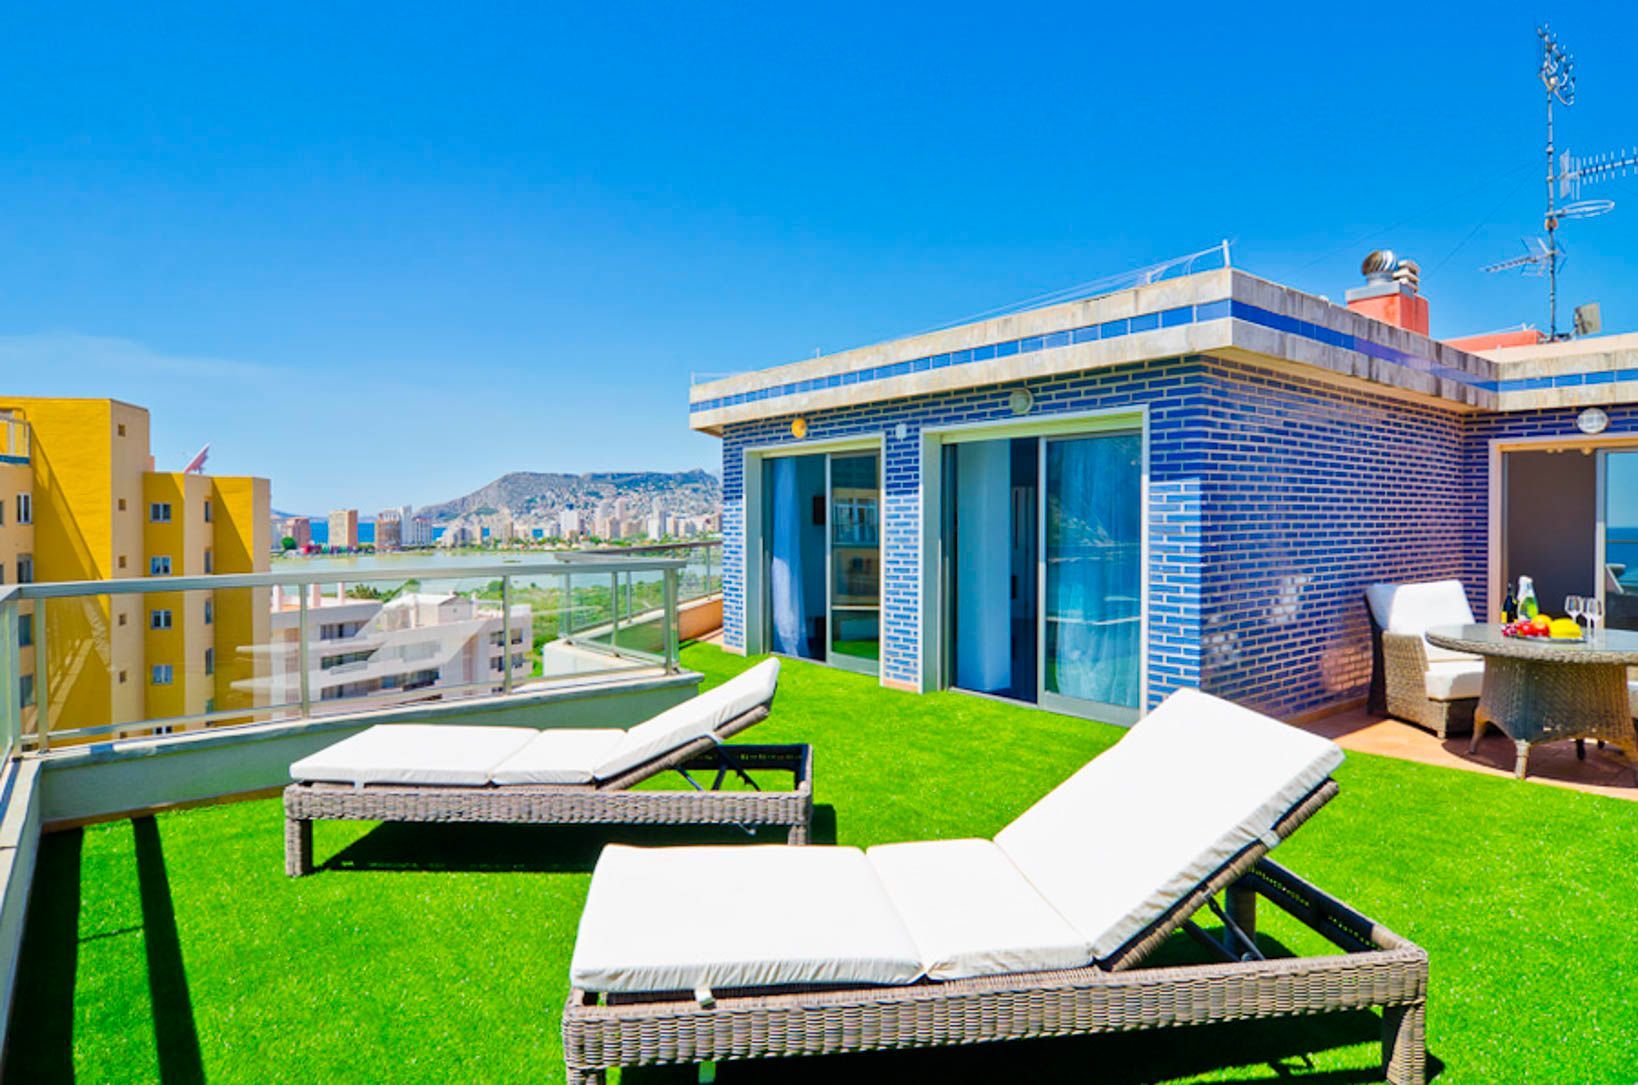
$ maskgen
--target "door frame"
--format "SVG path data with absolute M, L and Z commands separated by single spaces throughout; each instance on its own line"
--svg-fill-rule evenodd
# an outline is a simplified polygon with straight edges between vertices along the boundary
M 1606 434 L 1595 435 L 1568 435 L 1494 439 L 1489 442 L 1487 501 L 1487 546 L 1485 576 L 1486 598 L 1486 617 L 1499 613 L 1505 597 L 1506 586 L 1503 582 L 1502 555 L 1506 492 L 1503 457 L 1510 452 L 1540 452 L 1549 451 L 1580 452 L 1596 455 L 1607 450 L 1638 449 L 1638 433 Z M 1603 518 L 1605 475 L 1605 457 L 1599 456 L 1597 475 L 1595 538 L 1595 580 L 1600 600 L 1604 595 L 1603 570 Z
M 764 529 L 765 503 L 763 468 L 766 460 L 784 457 L 867 451 L 878 453 L 878 477 L 885 481 L 885 432 L 877 430 L 831 439 L 789 441 L 743 448 L 740 474 L 744 496 L 743 516 L 745 541 L 743 560 L 745 652 L 748 656 L 771 653 L 767 618 L 770 603 L 766 579 L 768 555 L 766 533 Z M 830 570 L 826 569 L 826 660 L 813 662 L 829 662 Z M 883 555 L 887 544 L 884 490 L 879 545 Z M 827 505 L 826 561 L 829 562 L 829 510 Z M 827 457 L 825 496 L 829 502 L 829 465 Z M 886 667 L 878 666 L 878 682 Z M 885 576 L 883 608 L 885 612 Z
M 946 445 L 997 439 L 1091 436 L 1111 432 L 1136 432 L 1140 439 L 1140 601 L 1139 704 L 1131 720 L 1103 719 L 1108 713 L 1096 713 L 1056 701 L 1052 706 L 1034 706 L 1114 723 L 1131 723 L 1146 710 L 1149 698 L 1151 434 L 1148 404 L 1049 414 L 1034 414 L 982 422 L 931 426 L 921 429 L 919 473 L 922 513 L 920 639 L 922 692 L 954 688 L 947 642 L 948 617 L 945 588 L 950 573 L 943 544 L 943 450 Z M 1047 502 L 1044 490 L 1045 448 L 1038 466 L 1043 481 L 1038 495 L 1037 612 L 1037 690 L 1040 695 L 1040 670 L 1045 664 L 1041 643 L 1045 621 L 1038 594 L 1045 591 L 1044 517 Z

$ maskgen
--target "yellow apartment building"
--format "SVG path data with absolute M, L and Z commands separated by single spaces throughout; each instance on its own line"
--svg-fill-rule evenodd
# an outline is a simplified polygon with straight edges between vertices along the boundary
M 0 584 L 10 584 L 32 576 L 34 541 L 32 509 L 33 488 L 28 425 L 8 412 L 0 412 Z M 32 725 L 34 694 L 33 606 L 22 607 L 18 629 L 20 677 L 19 694 L 25 727 Z
M 35 581 L 178 577 L 268 570 L 270 489 L 268 479 L 154 471 L 147 409 L 112 399 L 0 397 L 0 416 L 14 443 L 19 430 L 26 455 L 0 455 L 0 497 L 28 494 L 29 524 L 17 525 L 14 514 L 0 530 L 0 556 L 10 573 L 26 555 Z M 29 636 L 44 645 L 47 681 L 25 683 L 25 690 L 46 689 L 52 730 L 151 720 L 185 719 L 250 706 L 249 696 L 233 690 L 233 680 L 255 677 L 253 657 L 239 649 L 267 641 L 269 618 L 267 589 L 236 588 L 90 597 L 52 601 L 28 625 Z M 37 646 L 32 644 L 21 670 L 33 676 Z M 35 726 L 32 712 L 25 710 L 25 732 Z

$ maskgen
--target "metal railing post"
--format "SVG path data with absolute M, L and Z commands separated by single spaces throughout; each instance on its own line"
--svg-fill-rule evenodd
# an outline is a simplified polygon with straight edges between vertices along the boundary
M 620 598 L 619 600 L 619 573 L 614 571 L 611 575 L 611 589 L 610 604 L 611 614 L 610 645 L 611 649 L 618 647 L 618 634 L 620 626 L 619 615 Z
M 33 636 L 35 652 L 35 685 L 36 719 L 35 728 L 38 751 L 44 752 L 49 749 L 50 719 L 50 695 L 48 665 L 46 616 L 47 600 L 39 599 L 34 607 Z M 108 633 L 112 638 L 112 627 Z
M 308 670 L 309 664 L 308 626 L 308 584 L 302 583 L 299 587 L 298 644 L 297 663 L 299 675 L 300 718 L 308 718 L 311 714 L 310 682 Z
M 513 687 L 512 660 L 510 631 L 511 587 L 511 576 L 503 576 L 501 580 L 502 616 L 502 668 L 503 674 L 502 689 L 503 693 L 510 693 Z
M 679 626 L 677 578 L 677 569 L 668 568 L 663 571 L 663 602 L 665 627 L 664 640 L 665 666 L 667 673 L 675 673 L 678 669 L 678 642 Z
M 20 744 L 22 724 L 20 624 L 21 626 L 21 604 L 13 598 L 0 599 L 0 673 L 6 680 L 0 682 L 0 728 L 4 733 L 5 755 L 8 759 Z

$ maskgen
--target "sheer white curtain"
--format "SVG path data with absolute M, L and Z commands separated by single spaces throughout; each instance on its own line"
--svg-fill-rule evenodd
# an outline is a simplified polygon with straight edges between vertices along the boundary
M 1046 546 L 1046 689 L 1069 698 L 1138 708 L 1140 633 L 1141 442 L 1136 433 L 1047 441 Z
M 768 480 L 771 491 L 770 510 L 770 549 L 771 561 L 769 589 L 772 607 L 773 649 L 777 652 L 795 656 L 807 655 L 807 638 L 804 626 L 804 579 L 802 544 L 803 512 L 798 483 L 797 461 L 790 457 L 780 457 L 769 461 Z

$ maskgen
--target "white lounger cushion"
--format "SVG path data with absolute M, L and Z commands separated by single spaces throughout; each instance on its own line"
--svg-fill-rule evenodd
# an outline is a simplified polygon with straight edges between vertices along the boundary
M 1473 624 L 1475 619 L 1464 588 L 1459 580 L 1451 580 L 1405 584 L 1373 584 L 1366 591 L 1367 600 L 1377 624 L 1383 631 L 1422 637 L 1428 629 L 1440 626 Z M 1436 646 L 1424 640 L 1424 649 L 1430 663 L 1450 661 L 1476 661 L 1479 657 Z
M 1481 696 L 1484 668 L 1483 660 L 1460 658 L 1459 659 L 1430 662 L 1424 676 L 1424 680 L 1427 696 L 1433 700 L 1446 701 L 1477 697 Z
M 587 784 L 593 781 L 595 767 L 611 755 L 627 736 L 622 729 L 558 729 L 539 732 L 520 749 L 498 765 L 490 775 L 496 785 L 522 784 Z
M 621 745 L 595 768 L 594 774 L 598 780 L 607 780 L 713 732 L 719 726 L 759 705 L 771 701 L 777 686 L 779 663 L 778 659 L 769 659 L 715 688 L 673 707 L 630 729 Z
M 1320 784 L 1343 759 L 1334 743 L 1195 690 L 1179 690 L 1116 743 L 1001 831 L 995 842 L 1046 899 L 1090 943 L 1097 960 L 1108 958 L 1242 849 L 1267 834 L 1282 815 Z
M 789 984 L 901 984 L 914 981 L 922 970 L 916 946 L 887 897 L 863 852 L 855 848 L 728 845 L 646 849 L 612 845 L 604 848 L 594 870 L 570 969 L 574 987 L 597 992 L 681 991 Z
M 292 764 L 289 772 L 295 780 L 357 784 L 399 784 L 481 786 L 489 782 L 491 771 L 540 733 L 530 728 L 423 724 L 381 724 L 369 728 Z
M 885 845 L 869 848 L 866 854 L 888 896 L 916 944 L 926 975 L 937 980 L 1084 966 L 1092 960 L 1090 946 L 1062 916 L 1050 906 L 992 841 L 970 839 Z

